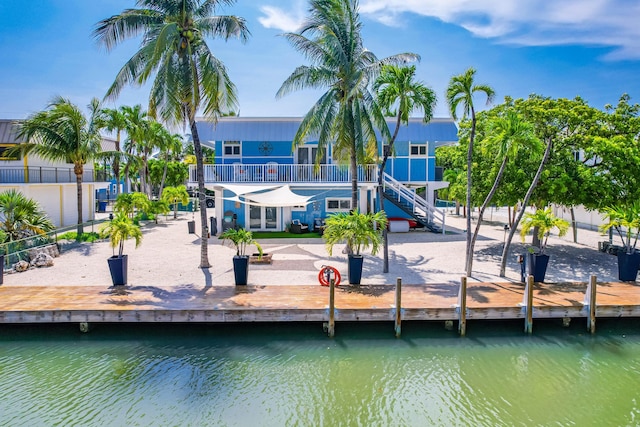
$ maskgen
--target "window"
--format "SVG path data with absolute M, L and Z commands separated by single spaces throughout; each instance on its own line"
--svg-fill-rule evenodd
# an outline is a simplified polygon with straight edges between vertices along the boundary
M 15 153 L 14 155 L 10 156 L 8 155 L 7 151 L 12 148 L 16 146 L 15 144 L 0 144 L 0 160 L 20 160 L 20 157 L 21 158 L 19 153 Z
M 291 207 L 292 211 L 298 211 L 296 212 L 305 211 L 306 213 L 307 207 L 306 205 L 296 205 L 298 206 L 293 206 Z
M 326 199 L 326 211 L 331 212 L 347 212 L 351 210 L 351 198 L 333 198 L 331 199 Z
M 580 150 L 576 150 L 572 152 L 574 153 L 573 154 L 574 160 L 578 162 L 582 161 L 582 157 L 581 152 Z
M 410 147 L 410 152 L 411 156 L 426 156 L 427 154 L 427 148 L 426 144 L 411 144 Z
M 234 157 L 239 157 L 240 155 L 240 142 L 238 141 L 225 141 L 223 142 L 224 150 L 224 154 L 225 156 Z

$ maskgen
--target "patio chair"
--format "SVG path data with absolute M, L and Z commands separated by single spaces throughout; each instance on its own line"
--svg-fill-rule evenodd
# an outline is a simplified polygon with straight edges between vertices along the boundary
M 249 179 L 249 173 L 248 169 L 245 165 L 238 163 L 234 163 L 234 180 L 237 181 L 248 181 Z
M 290 227 L 290 232 L 294 234 L 301 234 L 310 232 L 308 224 L 302 223 L 298 220 L 293 220 Z
M 269 181 L 277 181 L 278 179 L 278 163 L 274 162 L 268 162 L 266 165 L 266 180 Z

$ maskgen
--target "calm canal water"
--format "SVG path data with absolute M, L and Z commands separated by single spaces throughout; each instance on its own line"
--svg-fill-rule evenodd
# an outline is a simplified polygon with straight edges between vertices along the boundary
M 0 332 L 0 426 L 434 426 L 566 425 L 589 426 L 640 425 L 640 321 L 599 320 L 596 336 L 586 334 L 584 320 L 575 320 L 570 328 L 562 328 L 559 322 L 534 322 L 534 336 L 523 336 L 521 323 L 468 322 L 468 337 L 459 339 L 454 331 L 444 331 L 442 324 L 404 323 L 402 339 L 394 338 L 392 324 L 337 324 L 335 340 L 325 337 L 320 324 L 168 325 L 99 325 L 88 334 L 81 334 L 75 325 L 1 327 Z

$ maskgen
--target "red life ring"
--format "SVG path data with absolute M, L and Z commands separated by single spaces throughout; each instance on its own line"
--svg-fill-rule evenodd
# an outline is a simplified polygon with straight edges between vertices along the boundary
M 332 273 L 335 281 L 335 286 L 338 286 L 341 280 L 341 276 L 338 270 L 331 266 L 323 266 L 320 271 L 318 275 L 318 280 L 322 286 L 328 286 L 330 285 L 329 281 Z

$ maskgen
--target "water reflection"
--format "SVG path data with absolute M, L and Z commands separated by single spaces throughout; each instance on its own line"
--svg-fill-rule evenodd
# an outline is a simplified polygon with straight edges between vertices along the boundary
M 640 348 L 639 321 L 599 320 L 597 336 L 589 336 L 577 322 L 565 330 L 556 322 L 535 322 L 533 337 L 523 336 L 521 323 L 470 322 L 466 339 L 435 324 L 403 323 L 403 338 L 395 339 L 390 324 L 338 324 L 334 341 L 323 336 L 320 324 L 252 325 L 98 325 L 89 335 L 77 332 L 77 325 L 35 326 L 14 326 L 3 328 L 0 339 L 0 425 L 275 425 L 417 425 L 635 425 L 639 421 Z

